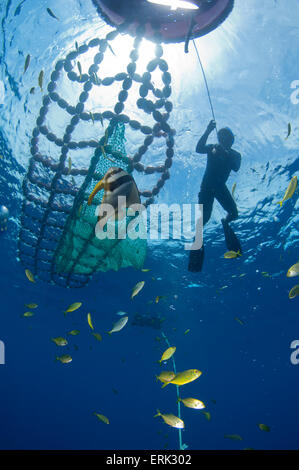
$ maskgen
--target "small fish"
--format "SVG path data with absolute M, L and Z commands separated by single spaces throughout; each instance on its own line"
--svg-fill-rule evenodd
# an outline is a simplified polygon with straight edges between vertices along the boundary
M 234 198 L 234 195 L 236 187 L 237 184 L 235 182 L 232 187 L 232 189 L 231 193 L 233 198 Z
M 223 290 L 229 287 L 226 285 L 221 287 L 220 286 L 220 290 Z
M 169 382 L 175 377 L 175 373 L 171 371 L 163 371 L 157 376 L 156 377 L 158 381 L 159 379 L 162 383 L 166 383 Z
M 28 312 L 30 311 L 26 312 L 23 314 L 23 317 L 31 317 L 35 314 L 32 312 Z
M 295 285 L 290 291 L 288 297 L 289 295 L 289 299 L 292 299 L 296 297 L 299 293 L 299 285 Z
M 291 180 L 286 191 L 282 200 L 276 203 L 279 204 L 281 208 L 283 203 L 284 202 L 292 197 L 297 187 L 297 176 L 294 176 Z
M 237 317 L 234 318 L 239 324 L 244 325 L 244 322 Z
M 55 338 L 51 338 L 52 341 L 58 346 L 65 346 L 69 343 L 68 342 L 65 338 L 61 337 L 57 337 Z
M 227 259 L 231 259 L 239 257 L 237 256 L 242 256 L 239 250 L 237 252 L 233 251 L 229 251 L 224 254 L 224 258 Z
M 288 132 L 286 137 L 285 140 L 287 140 L 290 135 L 292 130 L 291 127 L 291 123 L 288 123 Z
M 179 418 L 172 414 L 161 414 L 159 410 L 157 410 L 157 414 L 153 417 L 157 417 L 161 416 L 165 423 L 172 427 L 180 429 L 183 429 L 185 426 L 183 421 Z
M 75 311 L 76 310 L 81 307 L 82 303 L 80 302 L 74 302 L 76 303 L 72 303 L 67 309 L 67 310 L 64 311 L 64 314 Z
M 50 8 L 48 8 L 46 9 L 49 15 L 53 18 L 59 21 L 59 18 L 54 14 Z
M 184 333 L 185 335 L 189 333 L 190 331 L 190 329 L 186 329 Z
M 92 330 L 94 329 L 92 322 L 90 313 L 88 313 L 87 316 L 87 320 L 89 325 Z
M 94 116 L 92 112 L 89 113 L 93 123 L 94 125 L 95 119 L 94 121 Z
M 77 41 L 75 42 L 75 46 L 77 53 L 79 50 L 79 49 Z
M 145 268 L 140 270 L 143 272 L 149 272 L 150 270 L 151 269 L 147 269 Z
M 294 277 L 299 275 L 299 262 L 297 262 L 297 263 L 291 266 L 288 271 L 286 275 L 288 277 Z
M 166 350 L 165 350 L 159 362 L 162 363 L 164 361 L 166 361 L 172 357 L 176 350 L 176 347 L 170 347 Z
M 166 387 L 169 383 L 174 384 L 180 386 L 184 385 L 193 381 L 200 377 L 202 374 L 202 372 L 198 370 L 194 369 L 190 369 L 182 372 L 177 373 L 173 379 L 162 386 L 162 388 Z
M 72 160 L 70 156 L 68 159 L 68 170 L 67 175 L 69 175 L 71 171 L 72 165 Z
M 78 335 L 80 333 L 79 330 L 72 330 L 67 334 L 74 336 Z
M 32 87 L 30 90 L 30 94 L 34 94 L 35 90 L 35 87 Z
M 81 204 L 78 210 L 78 215 L 79 217 L 81 213 L 83 208 L 83 204 Z
M 39 74 L 38 81 L 39 86 L 41 90 L 42 91 L 43 91 L 43 87 L 42 89 L 43 84 L 44 72 L 42 69 Z
M 265 277 L 270 278 L 271 277 L 269 273 L 267 272 L 261 272 L 262 276 Z
M 108 418 L 105 416 L 101 414 L 94 412 L 93 414 L 101 421 L 106 424 L 109 424 L 110 423 Z
M 132 299 L 139 293 L 144 286 L 145 285 L 145 281 L 141 281 L 137 283 L 134 287 L 132 291 L 131 298 Z
M 203 411 L 203 413 L 208 421 L 210 421 L 211 417 L 211 414 L 208 412 Z
M 66 364 L 72 362 L 72 357 L 68 354 L 64 355 L 63 355 L 59 357 L 58 355 L 56 358 L 56 360 L 62 362 L 60 363 Z
M 155 339 L 155 341 L 160 342 L 161 340 L 162 339 L 158 336 L 156 336 Z
M 113 50 L 110 44 L 109 43 L 108 41 L 107 44 L 109 48 L 115 57 L 115 55 L 116 55 Z
M 127 313 L 122 311 L 118 311 L 120 312 L 117 312 L 117 315 L 122 316 L 127 315 Z
M 201 409 L 205 408 L 205 406 L 203 402 L 197 399 L 192 398 L 188 398 L 182 399 L 183 398 L 178 398 L 178 402 L 181 401 L 186 407 L 196 409 Z
M 112 390 L 115 395 L 119 395 L 117 394 L 119 393 L 117 389 L 113 388 L 112 389 Z
M 108 333 L 109 335 L 115 332 L 118 332 L 123 329 L 126 324 L 128 320 L 128 316 L 125 316 L 121 318 L 113 325 L 113 327 Z
M 225 434 L 227 435 L 224 435 L 224 439 L 225 438 L 233 440 L 243 440 L 243 438 L 239 435 L 235 434 L 229 435 Z
M 99 341 L 102 341 L 102 336 L 98 333 L 92 333 L 95 338 Z
M 23 74 L 26 72 L 29 66 L 30 62 L 30 55 L 29 53 L 26 57 L 25 61 Z
M 27 269 L 26 268 L 25 273 L 29 281 L 35 283 L 35 280 L 33 275 L 29 269 Z
M 270 427 L 265 424 L 258 424 L 259 429 L 266 432 L 270 432 Z
M 239 275 L 240 278 L 246 276 L 246 273 L 243 273 Z
M 165 296 L 157 296 L 155 299 L 155 303 L 158 303 L 161 299 L 165 299 L 167 297 Z
M 29 303 L 31 304 L 25 304 L 25 308 L 26 307 L 30 309 L 34 309 L 38 307 L 38 305 L 34 303 Z
M 79 77 L 80 81 L 82 77 L 82 67 L 80 62 L 78 60 L 77 64 L 80 76 Z

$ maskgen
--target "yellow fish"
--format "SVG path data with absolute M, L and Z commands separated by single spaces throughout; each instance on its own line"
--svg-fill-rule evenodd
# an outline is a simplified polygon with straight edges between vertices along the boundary
M 134 287 L 132 291 L 131 298 L 132 299 L 139 293 L 144 286 L 145 285 L 145 281 L 141 281 L 137 283 Z
M 107 333 L 110 335 L 115 332 L 118 332 L 123 329 L 126 324 L 128 320 L 128 316 L 122 316 L 113 326 L 113 328 Z
M 101 421 L 105 423 L 105 424 L 109 424 L 110 423 L 108 418 L 105 416 L 101 414 L 94 412 L 93 414 Z
M 236 251 L 229 251 L 225 253 L 224 256 L 225 259 L 231 259 L 235 258 L 242 256 L 240 252 L 241 251 L 234 252 Z
M 234 198 L 234 195 L 236 187 L 236 183 L 234 183 L 232 187 L 232 189 L 231 193 L 233 198 Z
M 291 133 L 291 129 L 292 131 L 291 127 L 291 123 L 288 123 L 288 132 L 286 137 L 285 140 L 287 140 Z
M 191 369 L 181 372 L 177 373 L 173 379 L 162 386 L 162 388 L 166 387 L 167 385 L 171 383 L 179 386 L 184 385 L 193 381 L 197 379 L 203 373 L 200 371 L 195 369 Z
M 296 297 L 299 293 L 299 285 L 296 285 L 290 290 L 289 295 L 289 299 L 292 299 Z
M 22 315 L 25 317 L 31 317 L 35 314 L 32 312 L 26 312 Z
M 92 322 L 90 313 L 88 313 L 87 316 L 87 320 L 89 325 L 92 330 L 94 329 Z
M 102 336 L 98 333 L 92 333 L 95 338 L 99 341 L 102 341 Z
M 290 182 L 283 198 L 281 201 L 277 202 L 278 205 L 279 203 L 281 208 L 283 203 L 284 202 L 292 197 L 297 187 L 297 176 L 294 176 L 291 180 Z
M 210 421 L 211 417 L 211 414 L 208 412 L 203 411 L 203 413 L 208 421 Z
M 72 304 L 67 308 L 68 309 L 64 311 L 64 314 L 75 311 L 76 310 L 81 307 L 82 303 L 80 302 L 76 302 Z
M 159 362 L 160 362 L 160 363 L 169 359 L 170 359 L 176 350 L 176 347 L 170 347 L 166 350 L 165 350 Z
M 43 83 L 44 72 L 45 71 L 41 70 L 38 78 L 38 83 L 40 87 L 41 91 L 43 91 L 43 87 L 42 89 Z
M 156 378 L 162 382 L 162 383 L 166 383 L 171 381 L 175 376 L 176 374 L 174 372 L 170 371 L 162 371 Z
M 59 357 L 58 355 L 56 358 L 56 360 L 61 362 L 65 364 L 72 362 L 72 357 L 70 355 L 66 354 L 67 355 L 63 355 Z
M 241 436 L 236 434 L 232 434 L 234 435 L 224 435 L 224 439 L 225 438 L 233 440 L 243 440 Z
M 287 277 L 294 277 L 299 275 L 299 262 L 295 263 L 297 264 L 292 265 L 289 269 L 287 273 Z
M 23 72 L 24 74 L 27 70 L 29 66 L 30 62 L 30 55 L 29 53 L 26 57 L 24 67 L 24 72 Z
M 181 429 L 185 427 L 184 422 L 179 418 L 172 414 L 161 414 L 159 410 L 157 410 L 157 414 L 153 417 L 156 417 L 161 416 L 165 423 L 172 427 L 176 428 Z
M 72 330 L 67 334 L 74 336 L 79 334 L 80 333 L 79 330 Z
M 26 268 L 25 273 L 29 281 L 35 283 L 35 280 L 33 275 L 29 269 L 27 269 Z
M 179 397 L 178 402 L 181 401 L 186 407 L 196 409 L 201 409 L 205 408 L 205 406 L 203 402 L 197 399 L 191 398 L 186 398 L 184 399 L 180 398 Z
M 58 346 L 66 346 L 68 343 L 66 339 L 62 337 L 58 337 L 54 338 L 51 338 L 54 343 Z
M 189 333 L 190 331 L 190 329 L 186 329 L 184 333 L 185 335 Z
M 148 272 L 151 270 L 149 269 L 144 269 L 146 268 L 140 270 L 143 272 Z
M 242 325 L 244 325 L 244 322 L 237 317 L 235 317 L 235 320 Z
M 38 305 L 34 303 L 29 303 L 31 304 L 25 304 L 25 308 L 26 307 L 30 309 L 34 309 L 38 307 Z
M 260 429 L 260 430 L 268 432 L 270 432 L 270 427 L 264 424 L 258 424 L 258 426 Z

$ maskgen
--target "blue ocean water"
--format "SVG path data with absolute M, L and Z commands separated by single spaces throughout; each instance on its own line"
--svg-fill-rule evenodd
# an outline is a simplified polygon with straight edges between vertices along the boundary
M 237 183 L 235 194 L 240 216 L 233 226 L 242 243 L 244 255 L 236 260 L 224 260 L 225 244 L 220 221 L 224 214 L 217 202 L 204 234 L 206 256 L 202 273 L 192 274 L 187 271 L 188 257 L 181 240 L 149 241 L 144 273 L 132 268 L 94 275 L 88 286 L 81 289 L 68 289 L 37 280 L 35 284 L 29 282 L 18 259 L 17 248 L 22 200 L 22 182 L 28 168 L 31 135 L 44 97 L 38 86 L 38 74 L 43 68 L 45 89 L 56 62 L 75 48 L 75 40 L 80 46 L 95 37 L 103 37 L 111 29 L 98 15 L 92 1 L 69 0 L 65 1 L 8 0 L 1 3 L 0 134 L 1 155 L 0 164 L 0 203 L 9 208 L 10 216 L 6 232 L 1 235 L 1 294 L 0 339 L 5 344 L 5 365 L 0 364 L 0 449 L 179 449 L 179 433 L 154 416 L 156 411 L 177 414 L 176 388 L 169 384 L 163 391 L 155 375 L 171 366 L 157 363 L 166 347 L 161 331 L 176 348 L 175 357 L 177 370 L 196 368 L 203 372 L 199 379 L 181 388 L 181 397 L 194 397 L 202 400 L 211 416 L 209 421 L 201 411 L 181 407 L 185 428 L 182 433 L 183 442 L 191 449 L 298 449 L 297 417 L 299 410 L 297 395 L 299 367 L 291 363 L 291 342 L 299 338 L 298 299 L 288 299 L 288 292 L 297 282 L 285 276 L 289 267 L 298 261 L 298 192 L 280 208 L 275 202 L 281 200 L 291 178 L 298 174 L 298 75 L 297 66 L 299 4 L 296 0 L 280 1 L 236 0 L 233 12 L 218 29 L 196 41 L 207 77 L 218 126 L 231 126 L 236 136 L 234 148 L 243 155 L 240 172 L 229 177 L 228 188 Z M 176 129 L 173 165 L 170 171 L 171 177 L 160 192 L 157 203 L 196 203 L 206 157 L 195 153 L 196 144 L 211 117 L 206 90 L 192 43 L 186 55 L 181 44 L 162 46 L 172 77 L 172 113 L 169 124 Z M 113 74 L 123 70 L 124 54 L 130 40 L 125 36 L 114 47 L 116 58 L 107 55 L 106 67 Z M 163 317 L 162 329 L 134 325 L 135 314 Z M 115 321 L 119 310 L 127 312 L 130 320 L 123 330 L 108 337 L 107 332 Z M 68 336 L 69 346 L 60 349 L 50 340 L 75 328 L 81 331 L 77 337 Z M 103 339 L 100 343 L 92 336 L 85 317 L 90 311 L 96 332 L 102 333 Z M 133 119 L 143 119 L 132 95 L 128 107 Z M 33 318 L 23 318 L 26 303 L 38 303 Z M 146 281 L 143 290 L 131 301 L 131 289 L 140 280 Z M 61 313 L 73 302 L 82 302 L 82 308 L 65 316 Z M 152 176 L 137 175 L 137 183 L 143 187 L 152 185 Z M 133 153 L 136 144 L 134 134 L 127 132 L 127 150 Z M 73 361 L 68 365 L 54 359 L 64 353 L 72 354 Z M 147 42 L 140 49 L 140 61 L 146 60 L 151 46 Z M 161 147 L 156 143 L 147 159 L 156 161 Z M 117 99 L 108 92 L 101 99 L 113 107 Z M 109 417 L 110 425 L 98 421 L 93 412 Z M 30 66 L 24 75 L 24 63 L 28 53 L 31 57 Z M 239 434 L 243 441 L 230 440 L 223 436 Z M 263 432 L 258 427 L 259 422 L 268 425 L 271 432 Z M 63 89 L 66 99 L 72 99 L 65 83 Z M 54 12 L 59 21 L 47 14 L 47 7 Z M 51 117 L 63 126 L 59 115 Z M 292 130 L 286 141 L 289 122 Z M 156 304 L 155 296 L 165 296 Z

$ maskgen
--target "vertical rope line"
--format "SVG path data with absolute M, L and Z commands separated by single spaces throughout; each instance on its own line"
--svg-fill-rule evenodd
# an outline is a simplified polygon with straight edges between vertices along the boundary
M 176 386 L 178 405 L 178 416 L 181 420 L 181 404 L 179 400 L 180 397 L 179 388 L 177 384 Z M 182 442 L 182 432 L 181 428 L 178 429 L 179 435 L 179 448 L 180 450 L 184 450 L 184 448 Z M 162 330 L 161 334 L 165 341 L 169 348 L 170 347 L 171 347 L 169 342 L 166 336 Z M 172 357 L 173 367 L 175 374 L 177 374 L 175 361 L 173 355 Z
M 216 123 L 216 120 L 213 106 L 211 98 L 208 84 L 203 66 L 201 61 L 197 47 L 195 42 L 193 38 L 193 43 L 197 56 L 201 69 L 205 84 L 209 101 L 210 106 L 213 119 Z M 215 129 L 217 134 L 218 134 L 217 127 L 217 125 Z M 218 135 L 217 136 L 218 138 Z

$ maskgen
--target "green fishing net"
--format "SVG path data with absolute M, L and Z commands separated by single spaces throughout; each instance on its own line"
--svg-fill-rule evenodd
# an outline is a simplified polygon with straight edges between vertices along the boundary
M 118 123 L 113 127 L 109 126 L 105 133 L 104 145 L 96 149 L 89 168 L 88 174 L 75 199 L 72 210 L 66 223 L 63 235 L 55 255 L 56 268 L 58 272 L 77 273 L 89 275 L 98 271 L 117 270 L 121 268 L 132 266 L 138 269 L 142 268 L 146 255 L 146 229 L 141 214 L 134 217 L 128 215 L 120 221 L 108 220 L 105 228 L 108 234 L 116 234 L 113 238 L 107 237 L 101 240 L 96 235 L 95 230 L 98 219 L 96 209 L 100 204 L 104 194 L 104 190 L 100 191 L 94 198 L 91 205 L 87 204 L 88 198 L 96 183 L 103 178 L 109 168 L 113 166 L 122 168 L 129 173 L 131 172 L 125 149 L 125 127 L 123 123 Z M 132 237 L 133 232 L 138 233 L 139 236 Z M 126 238 L 119 238 L 120 233 Z

